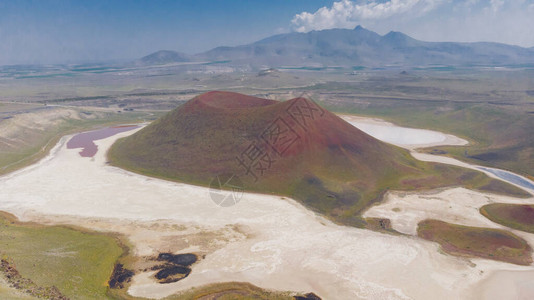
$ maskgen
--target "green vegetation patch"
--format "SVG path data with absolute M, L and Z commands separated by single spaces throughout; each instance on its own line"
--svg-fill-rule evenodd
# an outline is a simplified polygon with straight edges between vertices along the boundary
M 527 232 L 534 233 L 534 205 L 511 204 L 497 203 L 486 205 L 480 208 L 481 214 L 496 223 L 515 229 Z
M 124 251 L 114 237 L 99 234 L 84 232 L 60 226 L 44 226 L 33 224 L 17 223 L 12 216 L 2 213 L 0 217 L 0 252 L 3 260 L 8 261 L 16 270 L 22 278 L 29 279 L 38 286 L 44 288 L 55 286 L 65 296 L 72 299 L 105 299 L 108 288 L 107 283 L 113 270 L 114 264 Z
M 443 251 L 452 255 L 484 258 L 512 263 L 520 265 L 530 265 L 532 262 L 532 250 L 526 241 L 512 233 L 503 230 L 486 228 L 464 226 L 441 221 L 428 219 L 420 222 L 417 229 L 418 236 L 424 239 L 436 242 L 440 244 Z
M 165 298 L 167 300 L 172 300 L 176 299 L 185 300 L 202 300 L 215 299 L 222 300 L 245 299 L 252 299 L 259 300 L 263 299 L 268 300 L 292 300 L 296 298 L 289 292 L 277 292 L 265 290 L 251 284 L 242 282 L 229 282 L 225 283 L 219 283 L 207 285 L 200 287 L 193 288 L 185 292 Z

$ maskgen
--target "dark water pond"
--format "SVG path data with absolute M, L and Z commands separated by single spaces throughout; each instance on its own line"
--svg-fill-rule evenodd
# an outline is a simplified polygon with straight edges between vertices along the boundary
M 92 131 L 84 132 L 78 134 L 71 138 L 67 143 L 67 148 L 70 149 L 83 148 L 79 153 L 82 157 L 92 157 L 96 154 L 98 150 L 98 146 L 93 142 L 96 140 L 104 139 L 120 133 L 132 130 L 137 128 L 140 126 L 133 125 L 123 126 L 110 127 Z
M 161 261 L 166 261 L 172 263 L 176 265 L 187 266 L 189 266 L 196 262 L 198 258 L 196 255 L 191 253 L 181 254 L 161 253 L 160 252 L 157 259 Z

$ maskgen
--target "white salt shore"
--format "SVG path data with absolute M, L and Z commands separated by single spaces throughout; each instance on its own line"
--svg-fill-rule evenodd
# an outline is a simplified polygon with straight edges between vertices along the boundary
M 459 146 L 468 144 L 469 143 L 465 140 L 452 135 L 430 130 L 402 127 L 397 126 L 393 124 L 380 119 L 361 117 L 350 115 L 340 115 L 340 117 L 354 126 L 379 140 L 405 148 L 410 149 L 444 145 Z
M 525 284 L 534 273 L 534 268 L 481 259 L 471 261 L 439 253 L 437 244 L 411 236 L 417 220 L 428 217 L 460 222 L 472 222 L 490 227 L 499 227 L 476 213 L 476 207 L 490 201 L 534 203 L 533 198 L 527 200 L 477 193 L 463 189 L 451 189 L 432 194 L 388 194 L 386 202 L 370 209 L 366 215 L 391 218 L 393 227 L 410 235 L 396 236 L 337 225 L 309 211 L 294 200 L 272 195 L 245 194 L 239 203 L 231 207 L 219 207 L 209 198 L 209 189 L 146 177 L 107 165 L 105 152 L 117 138 L 135 133 L 131 131 L 95 142 L 100 149 L 93 159 L 80 157 L 77 149 L 66 149 L 65 143 L 70 137 L 64 137 L 46 158 L 36 164 L 0 178 L 0 210 L 15 214 L 20 220 L 79 225 L 97 230 L 118 232 L 128 236 L 134 247 L 133 253 L 141 256 L 154 255 L 161 251 L 196 251 L 207 256 L 194 265 L 190 276 L 179 282 L 164 285 L 156 283 L 149 272 L 136 275 L 128 292 L 133 296 L 159 298 L 202 284 L 231 281 L 246 281 L 263 288 L 286 291 L 313 292 L 326 299 L 492 299 L 495 282 L 506 282 L 498 292 L 508 295 L 534 296 L 532 289 Z M 530 243 L 534 242 L 530 234 L 521 233 Z M 437 210 L 443 206 L 447 213 L 439 214 Z M 440 141 L 433 139 L 429 143 L 444 143 L 447 139 Z M 474 215 L 472 221 L 464 216 Z M 425 197 L 433 198 L 426 202 Z

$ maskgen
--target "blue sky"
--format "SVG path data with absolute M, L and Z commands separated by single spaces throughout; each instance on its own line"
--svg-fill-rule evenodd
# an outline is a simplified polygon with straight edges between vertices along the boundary
M 328 4 L 330 1 L 306 0 L 286 0 L 252 1 L 241 0 L 219 1 L 215 0 L 153 1 L 53 1 L 44 0 L 26 1 L 0 1 L 0 64 L 73 62 L 137 58 L 161 49 L 166 49 L 194 53 L 205 51 L 220 45 L 237 45 L 251 42 L 288 29 L 293 16 L 304 10 L 314 10 Z
M 161 49 L 175 50 L 190 53 L 197 53 L 222 45 L 230 46 L 249 43 L 274 34 L 293 31 L 305 31 L 332 28 L 350 28 L 360 24 L 383 35 L 391 30 L 400 31 L 422 40 L 472 41 L 497 41 L 530 47 L 534 46 L 534 17 L 534 0 L 470 0 L 464 1 L 442 0 L 329 0 L 252 0 L 112 1 L 69 1 L 31 0 L 8 1 L 0 0 L 0 64 L 69 63 L 135 59 Z

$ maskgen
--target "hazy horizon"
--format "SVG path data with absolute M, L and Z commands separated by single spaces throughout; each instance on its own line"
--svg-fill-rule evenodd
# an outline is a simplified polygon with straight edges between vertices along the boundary
M 276 34 L 335 28 L 354 28 L 357 24 L 383 35 L 390 31 L 400 31 L 416 39 L 428 41 L 472 42 L 477 41 L 496 42 L 527 47 L 534 47 L 534 36 L 529 28 L 534 28 L 534 20 L 528 16 L 534 14 L 534 0 L 495 1 L 392 0 L 380 1 L 348 1 L 305 0 L 248 1 L 239 0 L 225 1 L 137 1 L 133 2 L 111 1 L 36 1 L 26 0 L 17 2 L 0 1 L 0 65 L 89 63 L 133 60 L 160 50 L 173 50 L 191 54 L 203 52 L 218 46 L 234 46 L 251 43 Z

